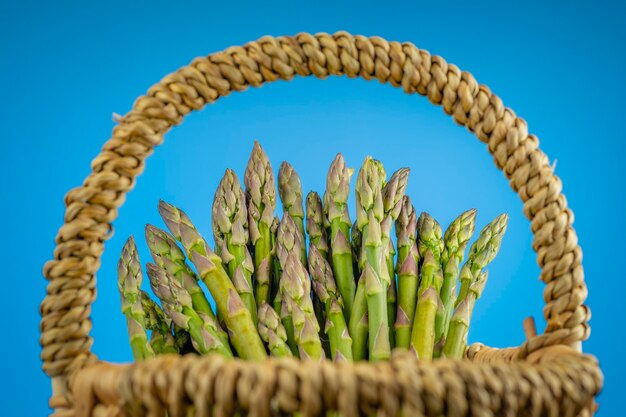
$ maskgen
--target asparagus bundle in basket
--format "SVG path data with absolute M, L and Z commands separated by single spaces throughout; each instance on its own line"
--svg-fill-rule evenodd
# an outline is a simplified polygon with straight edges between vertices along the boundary
M 410 349 L 425 362 L 440 357 L 459 359 L 464 355 L 472 311 L 486 284 L 488 274 L 485 269 L 498 252 L 507 224 L 507 215 L 500 215 L 482 230 L 462 265 L 476 222 L 476 210 L 468 210 L 456 218 L 445 231 L 428 212 L 418 216 L 407 192 L 409 169 L 399 169 L 387 180 L 383 163 L 367 156 L 357 175 L 354 225 L 350 219 L 348 201 L 352 172 L 340 153 L 333 161 L 327 175 L 324 197 L 311 190 L 303 200 L 302 183 L 293 165 L 283 161 L 276 178 L 283 211 L 282 218 L 275 213 L 277 187 L 268 157 L 256 141 L 244 175 L 245 191 L 233 170 L 227 169 L 212 200 L 212 228 L 215 246 L 213 251 L 183 211 L 161 200 L 158 209 L 169 233 L 149 224 L 144 233 L 154 263 L 146 264 L 151 288 L 160 305 L 140 289 L 143 275 L 135 242 L 131 237 L 123 248 L 118 267 L 118 286 L 127 323 L 132 352 L 137 361 L 161 354 L 193 352 L 256 360 L 269 356 L 282 357 L 294 356 L 303 360 L 378 361 L 389 358 L 393 349 Z M 209 289 L 207 294 L 199 281 Z

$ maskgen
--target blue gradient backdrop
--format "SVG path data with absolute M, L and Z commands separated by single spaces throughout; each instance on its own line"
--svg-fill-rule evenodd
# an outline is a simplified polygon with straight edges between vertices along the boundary
M 197 57 L 263 36 L 341 30 L 413 43 L 469 71 L 526 120 L 561 176 L 583 250 L 593 334 L 583 349 L 600 357 L 607 385 L 600 397 L 600 416 L 620 415 L 620 387 L 625 381 L 623 313 L 624 285 L 622 238 L 626 234 L 623 161 L 625 153 L 624 121 L 626 13 L 620 2 L 471 2 L 359 3 L 311 2 L 297 6 L 284 2 L 216 4 L 197 2 L 40 2 L 0 0 L 0 118 L 2 149 L 2 281 L 2 410 L 5 415 L 37 416 L 48 413 L 49 379 L 41 372 L 38 306 L 46 291 L 41 265 L 52 256 L 54 237 L 63 217 L 65 192 L 80 184 L 112 128 L 111 113 L 127 113 L 136 97 L 165 75 Z M 155 207 L 159 197 L 183 207 L 209 237 L 211 196 L 225 167 L 233 167 L 241 176 L 254 138 L 259 138 L 276 167 L 287 158 L 300 173 L 305 190 L 323 188 L 325 169 L 339 150 L 355 168 L 368 153 L 380 158 L 390 171 L 405 165 L 413 169 L 408 191 L 419 210 L 428 210 L 445 225 L 464 209 L 477 207 L 479 227 L 502 211 L 511 214 L 510 226 L 500 254 L 490 269 L 490 283 L 476 309 L 470 339 L 496 346 L 516 345 L 523 341 L 522 319 L 533 314 L 542 330 L 543 297 L 528 222 L 522 214 L 522 205 L 492 161 L 484 145 L 420 96 L 410 96 L 377 82 L 332 78 L 323 82 L 313 78 L 277 83 L 231 96 L 186 119 L 148 161 L 147 168 L 121 210 L 114 237 L 107 244 L 97 282 L 98 297 L 93 309 L 94 352 L 103 359 L 123 362 L 131 359 L 116 289 L 115 264 L 122 245 L 131 233 L 143 240 L 144 223 L 160 224 Z M 144 244 L 139 247 L 144 260 L 148 258 Z

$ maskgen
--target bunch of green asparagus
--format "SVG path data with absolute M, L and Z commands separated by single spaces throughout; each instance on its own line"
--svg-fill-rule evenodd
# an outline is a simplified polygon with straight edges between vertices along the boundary
M 136 360 L 168 353 L 216 354 L 258 361 L 269 355 L 277 357 L 292 356 L 304 359 L 345 361 L 389 359 L 392 349 L 409 349 L 425 362 L 437 358 L 461 359 L 464 355 L 472 311 L 487 282 L 486 266 L 495 258 L 507 225 L 506 213 L 497 217 L 482 230 L 463 263 L 465 252 L 475 227 L 476 210 L 465 211 L 444 232 L 438 222 L 426 212 L 418 216 L 406 192 L 409 170 L 402 168 L 388 178 L 381 162 L 367 157 L 356 177 L 356 221 L 352 224 L 348 208 L 352 171 L 339 153 L 329 168 L 324 196 L 311 191 L 304 200 L 299 176 L 289 163 L 283 162 L 278 173 L 278 189 L 283 211 L 282 219 L 275 216 L 277 202 L 275 181 L 270 162 L 260 145 L 256 142 L 244 174 L 244 188 L 233 170 L 227 170 L 216 191 L 212 209 L 212 227 L 215 244 L 213 250 L 183 211 L 161 200 L 158 209 L 168 232 L 148 224 L 144 234 L 154 262 L 145 265 L 151 287 L 160 305 L 141 289 L 143 273 L 133 237 L 125 243 L 118 266 L 118 283 L 133 354 Z M 206 296 L 202 286 L 208 288 L 211 298 Z

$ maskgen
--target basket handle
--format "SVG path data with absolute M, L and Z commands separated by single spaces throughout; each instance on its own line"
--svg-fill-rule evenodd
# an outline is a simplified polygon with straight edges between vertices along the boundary
M 112 136 L 92 163 L 92 172 L 81 185 L 66 194 L 65 222 L 58 232 L 53 260 L 46 263 L 43 274 L 49 280 L 46 296 L 41 305 L 41 336 L 43 368 L 52 377 L 61 377 L 93 361 L 90 312 L 95 296 L 95 274 L 99 267 L 105 240 L 112 236 L 112 222 L 117 216 L 117 210 L 144 167 L 144 162 L 172 126 L 180 123 L 185 115 L 235 91 L 281 79 L 290 80 L 296 75 L 323 78 L 333 74 L 374 79 L 400 87 L 407 93 L 426 95 L 432 103 L 442 105 L 445 112 L 487 144 L 498 168 L 503 170 L 511 185 L 524 202 L 524 213 L 530 220 L 538 262 L 542 270 L 540 279 L 546 283 L 544 315 L 547 321 L 546 333 L 533 339 L 531 349 L 556 344 L 576 344 L 589 336 L 589 310 L 583 303 L 587 294 L 581 262 L 582 254 L 572 224 L 574 217 L 561 190 L 561 181 L 554 174 L 546 155 L 538 149 L 538 138 L 528 134 L 526 123 L 507 107 L 486 87 L 478 84 L 472 75 L 409 43 L 388 42 L 378 37 L 353 36 L 342 31 L 333 35 L 301 33 L 293 37 L 265 37 L 241 47 L 235 47 L 195 60 L 189 65 L 167 76 L 136 101 L 132 109 L 113 130 Z

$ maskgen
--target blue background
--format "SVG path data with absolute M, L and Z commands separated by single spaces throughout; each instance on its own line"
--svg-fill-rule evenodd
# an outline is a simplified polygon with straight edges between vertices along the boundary
M 626 152 L 624 121 L 626 13 L 620 2 L 462 2 L 368 3 L 309 2 L 298 6 L 283 2 L 221 4 L 158 2 L 1 2 L 0 7 L 1 159 L 2 275 L 2 410 L 7 415 L 39 416 L 48 412 L 49 381 L 41 370 L 38 306 L 46 291 L 41 265 L 52 256 L 54 237 L 63 220 L 65 192 L 81 183 L 113 126 L 111 113 L 127 113 L 135 98 L 168 73 L 190 62 L 193 58 L 269 35 L 342 30 L 411 42 L 473 73 L 479 82 L 486 84 L 525 120 L 557 168 L 576 219 L 593 314 L 591 338 L 583 348 L 599 357 L 607 383 L 599 399 L 601 416 L 617 415 L 623 399 L 618 396 L 625 376 L 623 316 L 622 236 L 626 233 L 623 160 Z M 500 212 L 510 213 L 510 225 L 500 254 L 490 269 L 490 282 L 475 311 L 470 339 L 497 347 L 517 345 L 523 341 L 522 320 L 532 314 L 542 330 L 542 290 L 531 242 L 529 223 L 522 214 L 522 206 L 482 144 L 426 100 L 374 82 L 334 77 L 323 82 L 313 78 L 273 84 L 229 97 L 189 117 L 169 134 L 165 143 L 149 160 L 146 169 L 120 212 L 114 237 L 107 243 L 97 284 L 98 296 L 93 312 L 94 352 L 107 361 L 129 361 L 131 357 L 118 298 L 114 265 L 123 243 L 131 233 L 142 243 L 144 223 L 160 224 L 155 207 L 160 197 L 183 207 L 209 238 L 211 197 L 225 168 L 232 166 L 241 177 L 254 137 L 259 139 L 276 167 L 287 158 L 300 173 L 305 190 L 323 190 L 325 170 L 337 151 L 343 152 L 350 166 L 357 167 L 368 153 L 382 160 L 390 172 L 404 165 L 413 168 L 408 191 L 418 209 L 429 211 L 445 225 L 464 209 L 477 207 L 480 228 Z M 140 249 L 144 262 L 148 256 L 143 242 Z

